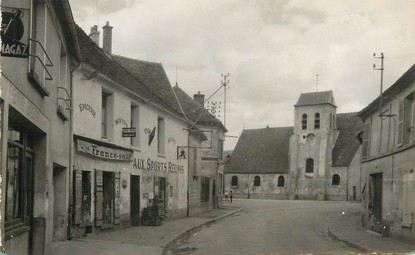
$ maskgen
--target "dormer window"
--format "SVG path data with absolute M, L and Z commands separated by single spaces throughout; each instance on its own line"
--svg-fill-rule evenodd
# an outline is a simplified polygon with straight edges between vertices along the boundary
M 306 130 L 307 128 L 307 114 L 303 114 L 302 117 L 302 130 Z

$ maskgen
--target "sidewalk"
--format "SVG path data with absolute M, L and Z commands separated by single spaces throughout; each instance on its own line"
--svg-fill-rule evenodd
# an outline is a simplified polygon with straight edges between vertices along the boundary
M 365 253 L 370 253 L 374 252 L 381 253 L 410 253 L 415 251 L 415 243 L 413 244 L 382 236 L 376 233 L 369 232 L 361 226 L 361 215 L 359 210 L 351 210 L 349 211 L 342 212 L 330 219 L 327 229 L 331 237 L 344 243 L 350 247 L 354 247 L 359 251 Z
M 98 234 L 90 234 L 86 237 L 68 241 L 54 242 L 52 245 L 52 250 L 51 254 L 56 255 L 65 255 L 74 254 L 81 255 L 98 254 L 102 255 L 119 254 L 128 255 L 132 254 L 145 255 L 149 255 L 154 254 L 161 255 L 165 247 L 190 230 L 205 224 L 216 221 L 233 214 L 241 210 L 240 208 L 226 205 L 224 208 L 209 211 L 200 215 L 184 218 L 169 220 L 164 222 L 162 226 L 146 226 L 132 227 L 124 229 L 107 232 L 102 232 Z

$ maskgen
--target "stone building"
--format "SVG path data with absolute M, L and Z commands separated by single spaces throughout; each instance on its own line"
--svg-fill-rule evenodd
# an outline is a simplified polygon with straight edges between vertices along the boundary
M 226 182 L 226 190 L 232 190 L 235 197 L 262 198 L 292 199 L 335 200 L 360 200 L 360 163 L 358 154 L 360 145 L 356 136 L 362 127 L 360 119 L 353 113 L 337 114 L 334 98 L 332 91 L 302 93 L 294 107 L 294 127 L 256 129 L 252 130 L 244 130 L 232 154 L 231 160 L 225 168 Z
M 208 112 L 204 107 L 205 96 L 199 92 L 192 98 L 176 85 L 174 90 L 186 116 L 195 123 L 194 127 L 201 131 L 206 138 L 202 140 L 198 139 L 193 139 L 189 140 L 188 152 L 189 168 L 189 215 L 195 215 L 204 211 L 218 207 L 218 203 L 222 202 L 223 190 L 223 168 L 224 164 L 223 157 L 223 145 L 225 138 L 226 129 L 223 125 L 221 121 Z M 192 132 L 191 128 L 188 132 Z
M 69 175 L 72 163 L 70 158 L 71 144 L 71 71 L 79 65 L 80 53 L 72 14 L 67 0 L 57 1 L 34 1 L 24 0 L 20 1 L 4 0 L 0 2 L 2 10 L 1 53 L 0 103 L 1 177 L 1 194 L 0 227 L 2 249 L 8 254 L 49 254 L 52 240 L 66 240 L 69 206 L 68 201 L 70 180 Z
M 362 149 L 363 217 L 364 223 L 367 229 L 395 237 L 415 240 L 414 220 L 415 208 L 415 182 L 414 173 L 415 161 L 414 157 L 415 153 L 415 105 L 414 101 L 415 93 L 415 64 L 381 95 L 359 112 L 359 116 L 364 122 L 364 130 L 361 137 L 363 145 Z

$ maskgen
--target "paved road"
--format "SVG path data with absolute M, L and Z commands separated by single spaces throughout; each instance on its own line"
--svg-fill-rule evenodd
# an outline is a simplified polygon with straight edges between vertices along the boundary
M 326 226 L 330 218 L 341 212 L 357 211 L 360 205 L 356 203 L 319 201 L 294 201 L 262 200 L 236 200 L 233 204 L 244 208 L 241 212 L 231 217 L 224 219 L 217 223 L 207 226 L 176 243 L 168 252 L 171 255 L 198 254 L 277 254 L 309 253 L 318 254 L 348 253 L 359 252 L 339 241 L 334 240 L 328 235 Z

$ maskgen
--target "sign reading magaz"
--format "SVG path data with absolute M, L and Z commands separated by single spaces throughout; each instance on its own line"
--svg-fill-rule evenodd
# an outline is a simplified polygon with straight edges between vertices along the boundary
M 27 58 L 29 54 L 29 10 L 24 9 L 14 8 L 2 7 L 1 35 L 1 56 L 13 57 L 22 58 Z

